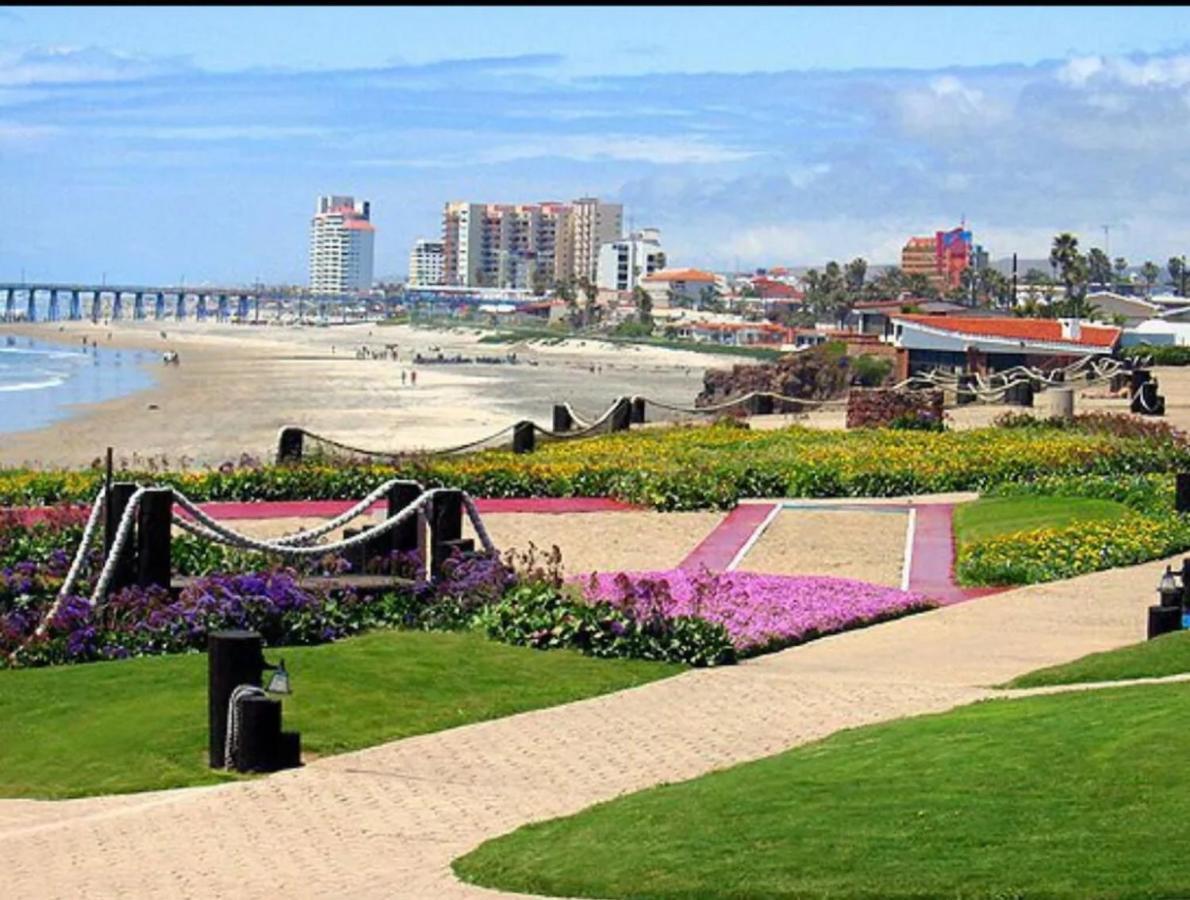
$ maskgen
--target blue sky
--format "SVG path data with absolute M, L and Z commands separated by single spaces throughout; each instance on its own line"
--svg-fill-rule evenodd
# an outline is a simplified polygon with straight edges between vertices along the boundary
M 1174 7 L 948 8 L 319 8 L 38 8 L 0 7 L 0 161 L 7 215 L 0 219 L 0 278 L 154 281 L 303 281 L 308 222 L 318 193 L 351 193 L 373 201 L 378 275 L 403 275 L 411 241 L 438 232 L 442 203 L 449 199 L 506 202 L 598 196 L 623 202 L 634 225 L 657 225 L 675 262 L 716 267 L 819 264 L 830 258 L 893 262 L 906 236 L 966 221 L 993 255 L 1044 256 L 1056 230 L 1074 230 L 1086 244 L 1103 244 L 1102 224 L 1111 224 L 1110 252 L 1159 261 L 1190 249 L 1190 12 Z

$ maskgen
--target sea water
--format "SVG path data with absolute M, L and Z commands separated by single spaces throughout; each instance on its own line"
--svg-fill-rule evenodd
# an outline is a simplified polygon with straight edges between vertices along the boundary
M 102 348 L 51 344 L 0 333 L 0 434 L 40 428 L 69 417 L 76 412 L 74 405 L 97 403 L 151 387 L 155 381 L 142 365 L 161 358 L 147 351 L 117 350 Z

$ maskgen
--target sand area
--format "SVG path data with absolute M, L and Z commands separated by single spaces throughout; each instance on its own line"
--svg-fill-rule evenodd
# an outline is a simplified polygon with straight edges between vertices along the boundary
M 217 465 L 246 453 L 268 459 L 275 453 L 279 428 L 293 424 L 358 447 L 388 451 L 450 446 L 481 438 L 524 418 L 550 428 L 554 402 L 570 401 L 582 416 L 595 418 L 619 395 L 640 393 L 668 403 L 690 405 L 700 390 L 706 365 L 730 365 L 734 358 L 656 348 L 577 340 L 554 345 L 480 344 L 480 330 L 450 331 L 360 323 L 325 327 L 259 326 L 189 322 L 121 322 L 111 326 L 82 322 L 0 325 L 0 332 L 79 347 L 84 337 L 106 348 L 178 352 L 181 365 L 145 364 L 157 387 L 98 404 L 80 407 L 76 416 L 41 429 L 0 435 L 0 465 L 87 466 L 111 444 L 119 457 L 165 457 L 169 464 Z M 413 364 L 415 353 L 427 356 L 501 357 L 515 351 L 518 364 Z M 396 347 L 397 359 L 355 358 L 361 346 L 380 356 L 387 345 Z

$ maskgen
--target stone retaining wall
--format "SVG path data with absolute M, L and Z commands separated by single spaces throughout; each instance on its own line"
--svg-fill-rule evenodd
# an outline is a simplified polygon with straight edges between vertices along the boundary
M 848 395 L 846 426 L 851 428 L 884 426 L 901 417 L 910 417 L 935 422 L 943 421 L 943 392 L 937 389 L 913 390 L 882 388 L 852 388 Z

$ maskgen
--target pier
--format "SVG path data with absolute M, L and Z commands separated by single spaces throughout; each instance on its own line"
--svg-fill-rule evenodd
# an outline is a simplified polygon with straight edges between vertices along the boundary
M 299 319 L 311 316 L 324 319 L 336 314 L 346 320 L 350 311 L 354 319 L 371 314 L 388 315 L 401 298 L 397 296 L 359 296 L 295 295 L 243 287 L 199 286 L 165 286 L 47 283 L 0 283 L 0 322 L 134 320 L 186 320 L 224 322 L 261 321 L 262 313 L 278 319 L 287 312 L 295 313 Z

